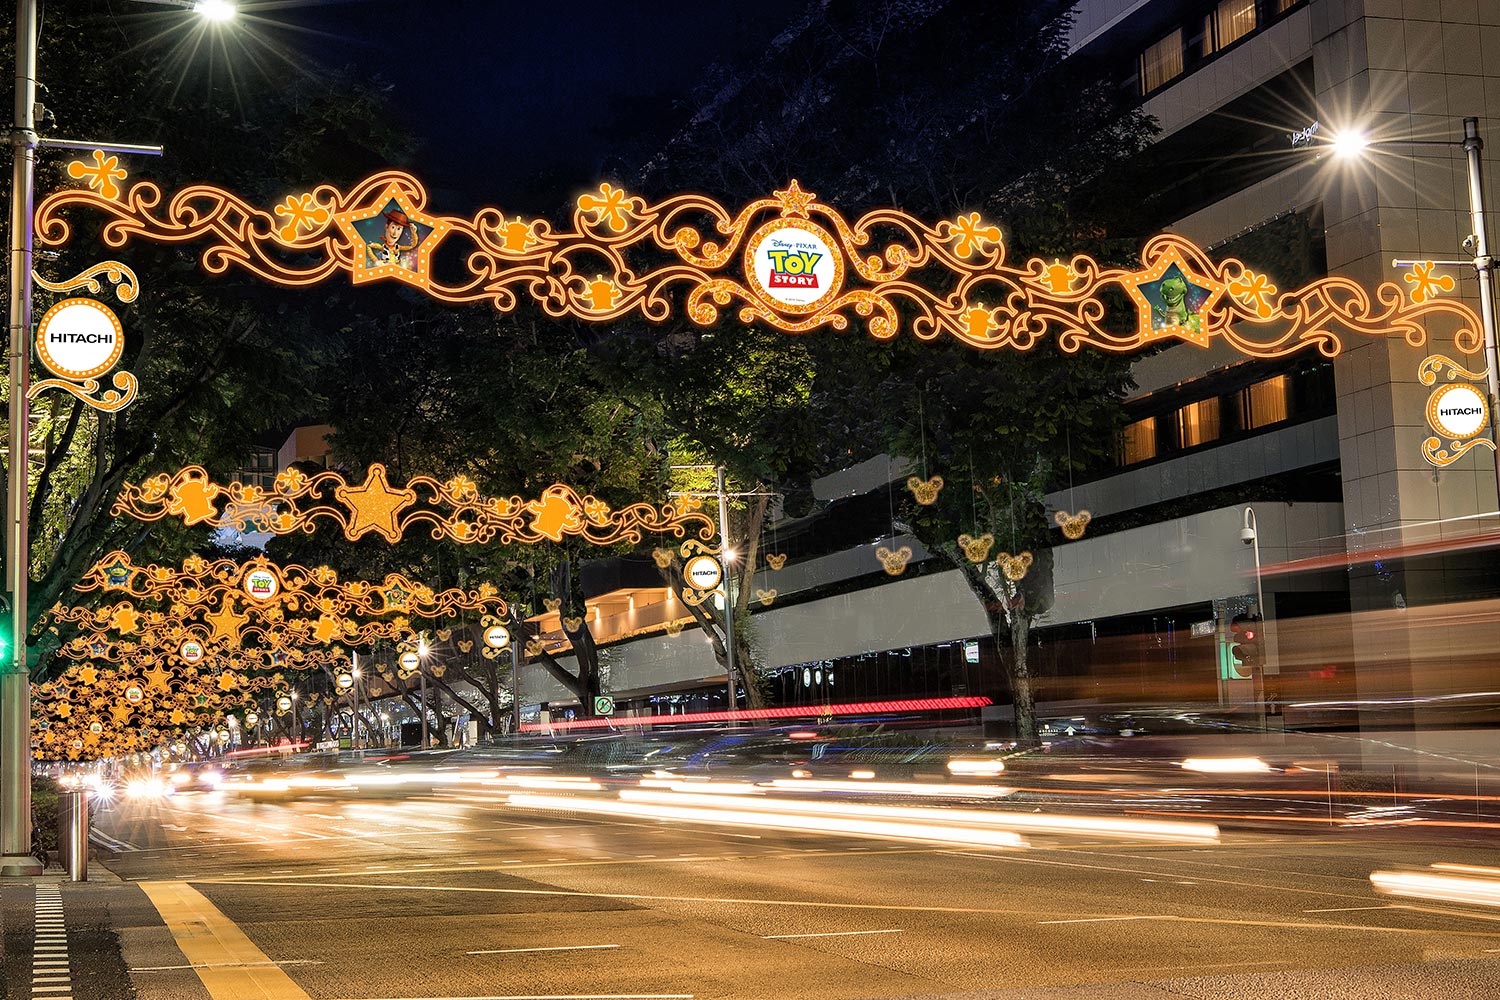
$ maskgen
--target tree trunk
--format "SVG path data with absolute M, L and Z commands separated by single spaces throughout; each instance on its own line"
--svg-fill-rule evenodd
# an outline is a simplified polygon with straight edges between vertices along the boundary
M 1028 664 L 1028 645 L 1030 618 L 1022 608 L 1011 612 L 1010 631 L 1012 658 L 1011 680 L 1013 695 L 1015 729 L 1018 739 L 1035 741 L 1038 737 L 1034 692 Z

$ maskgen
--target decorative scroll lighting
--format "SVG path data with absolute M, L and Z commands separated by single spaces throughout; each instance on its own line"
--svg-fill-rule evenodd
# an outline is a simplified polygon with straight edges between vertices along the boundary
M 417 525 L 427 528 L 433 537 L 464 543 L 554 543 L 573 536 L 598 546 L 639 542 L 649 533 L 713 538 L 714 522 L 690 501 L 661 505 L 637 503 L 615 510 L 603 501 L 560 483 L 547 487 L 537 499 L 485 497 L 468 477 L 459 476 L 445 481 L 418 475 L 401 488 L 391 487 L 383 464 L 371 464 L 363 484 L 351 485 L 339 472 L 330 470 L 309 476 L 293 468 L 278 474 L 270 491 L 242 483 L 216 484 L 202 467 L 192 466 L 122 487 L 112 512 L 150 521 L 174 516 L 186 524 L 280 534 L 314 531 L 319 521 L 334 522 L 351 542 L 373 532 L 393 544 Z
M 137 241 L 203 244 L 200 261 L 213 274 L 236 268 L 282 286 L 311 285 L 342 274 L 356 284 L 395 279 L 446 303 L 487 303 L 506 313 L 527 297 L 553 317 L 608 322 L 631 316 L 662 322 L 678 311 L 700 326 L 715 324 L 722 309 L 736 305 L 739 319 L 794 333 L 861 322 L 876 339 L 895 337 L 905 321 L 918 339 L 952 338 L 975 348 L 1028 350 L 1050 335 L 1062 350 L 1132 351 L 1166 339 L 1208 346 L 1217 338 L 1246 356 L 1275 359 L 1312 346 L 1329 358 L 1341 352 L 1344 335 L 1400 336 L 1414 346 L 1426 342 L 1425 322 L 1439 313 L 1457 321 L 1459 342 L 1478 340 L 1479 318 L 1463 303 L 1425 293 L 1442 288 L 1430 281 L 1407 290 L 1389 281 L 1370 291 L 1346 277 L 1328 276 L 1294 289 L 1280 289 L 1269 276 L 1234 258 L 1217 261 L 1184 237 L 1165 233 L 1145 243 L 1139 267 L 1106 267 L 1088 255 L 1010 262 L 1001 230 L 974 212 L 930 223 L 893 208 L 876 209 L 851 222 L 796 183 L 734 211 L 703 195 L 681 194 L 653 203 L 608 184 L 578 198 L 565 227 L 484 208 L 467 218 L 430 213 L 427 190 L 415 176 L 395 170 L 374 174 L 345 191 L 328 184 L 289 194 L 269 211 L 212 185 L 195 184 L 168 197 L 149 180 L 123 186 L 123 172 L 78 160 L 76 175 L 89 187 L 53 193 L 36 210 L 36 239 L 44 247 L 70 240 L 69 211 L 86 208 L 103 215 L 102 238 L 111 248 Z M 441 274 L 432 265 L 440 251 L 455 261 Z

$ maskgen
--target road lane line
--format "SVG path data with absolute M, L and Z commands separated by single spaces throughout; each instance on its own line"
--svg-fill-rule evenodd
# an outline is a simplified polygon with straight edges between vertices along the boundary
M 1166 920 L 1180 919 L 1170 915 L 1125 915 L 1117 916 L 1038 921 L 1039 925 L 1127 921 L 1167 919 Z
M 770 940 L 778 939 L 820 938 L 825 937 L 850 936 L 900 933 L 904 933 L 904 929 L 879 929 L 870 930 L 791 934 L 771 935 L 763 935 L 762 939 Z
M 239 927 L 200 893 L 184 882 L 158 881 L 139 883 L 163 919 L 175 942 L 213 1000 L 244 1000 L 251 997 L 269 1000 L 311 1000 L 310 996 L 260 950 Z
M 617 944 L 602 944 L 598 945 L 562 946 L 502 949 L 467 951 L 465 955 L 480 955 L 567 951 L 580 950 L 595 950 L 616 949 L 621 946 Z

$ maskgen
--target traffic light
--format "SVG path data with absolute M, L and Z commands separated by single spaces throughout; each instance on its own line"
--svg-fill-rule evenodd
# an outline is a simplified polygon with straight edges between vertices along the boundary
M 1249 668 L 1260 668 L 1264 662 L 1264 642 L 1260 617 L 1256 615 L 1239 615 L 1233 619 L 1230 626 L 1232 647 L 1231 652 L 1240 665 Z

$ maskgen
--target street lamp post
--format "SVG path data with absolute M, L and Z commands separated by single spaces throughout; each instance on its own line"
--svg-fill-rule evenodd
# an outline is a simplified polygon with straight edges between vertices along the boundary
M 429 746 L 428 709 L 427 698 L 426 670 L 425 665 L 429 649 L 424 636 L 419 640 L 418 653 L 420 660 L 419 672 L 420 686 L 421 724 L 421 748 L 426 750 Z
M 1498 262 L 1490 252 L 1482 164 L 1483 141 L 1479 134 L 1477 117 L 1465 117 L 1463 121 L 1463 136 L 1462 140 L 1396 139 L 1371 140 L 1355 130 L 1332 137 L 1330 144 L 1336 154 L 1345 158 L 1359 157 L 1367 150 L 1400 146 L 1461 148 L 1465 151 L 1471 234 L 1464 246 L 1472 251 L 1472 262 L 1479 285 L 1480 314 L 1487 371 L 1487 393 L 1490 412 L 1489 428 L 1491 441 L 1495 446 L 1492 455 L 1495 466 L 1497 500 L 1500 500 L 1500 429 L 1496 425 L 1496 410 L 1500 400 L 1500 352 L 1497 348 L 1497 321 L 1494 291 L 1494 273 Z

